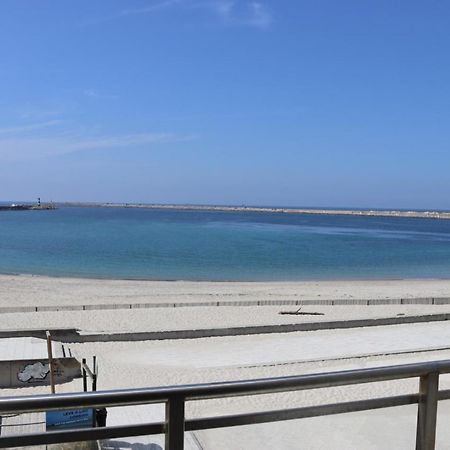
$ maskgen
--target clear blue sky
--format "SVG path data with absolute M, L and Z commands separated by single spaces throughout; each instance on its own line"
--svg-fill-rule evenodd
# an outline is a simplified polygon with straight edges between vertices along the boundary
M 98 201 L 427 208 L 450 208 L 450 4 L 445 0 L 258 0 L 143 0 L 49 1 L 1 0 L 0 5 L 0 200 L 42 199 Z

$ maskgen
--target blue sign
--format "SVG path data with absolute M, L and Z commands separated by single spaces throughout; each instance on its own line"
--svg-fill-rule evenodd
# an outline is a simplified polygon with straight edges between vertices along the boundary
M 60 429 L 93 427 L 94 423 L 94 413 L 93 409 L 78 409 L 74 410 L 54 411 L 46 411 L 46 430 L 49 431 Z

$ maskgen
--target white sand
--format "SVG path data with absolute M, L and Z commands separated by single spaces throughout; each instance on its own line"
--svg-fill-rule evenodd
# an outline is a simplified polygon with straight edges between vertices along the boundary
M 340 330 L 273 335 L 156 342 L 77 344 L 74 350 L 85 355 L 98 354 L 101 369 L 100 384 L 103 388 L 116 388 L 131 384 L 135 386 L 188 383 L 288 375 L 384 365 L 446 358 L 450 358 L 450 351 L 362 358 L 354 359 L 354 354 L 383 350 L 411 350 L 416 346 L 429 347 L 449 341 L 450 324 L 417 324 L 366 329 Z M 275 448 L 288 449 L 306 448 L 311 449 L 325 448 L 365 449 L 386 448 L 410 449 L 414 440 L 415 407 L 404 408 L 291 422 L 268 424 L 255 427 L 199 432 L 198 437 L 207 449 L 264 449 L 271 441 Z M 267 410 L 399 394 L 417 391 L 418 380 L 398 381 L 320 390 L 190 403 L 187 409 L 188 417 Z M 450 410 L 442 402 L 441 419 L 450 419 Z M 447 442 L 450 437 L 445 426 L 440 432 L 441 441 Z M 443 376 L 441 382 L 442 389 L 450 387 L 449 376 Z M 325 358 L 320 362 L 300 362 L 312 356 Z M 393 446 L 380 446 L 379 433 Z M 332 359 L 337 355 L 350 359 L 337 361 Z M 330 439 L 336 440 L 340 446 L 330 446 Z M 153 419 L 163 419 L 161 408 L 159 418 L 152 415 Z
M 148 303 L 220 301 L 230 301 L 249 300 L 253 302 L 265 300 L 340 299 L 383 299 L 437 297 L 450 297 L 450 280 L 339 281 L 327 282 L 259 283 L 163 282 L 78 279 L 29 276 L 0 276 L 0 307 L 29 306 L 47 306 Z M 158 331 L 169 330 L 232 327 L 370 318 L 391 317 L 399 314 L 410 315 L 450 313 L 450 305 L 428 305 L 327 306 L 308 305 L 303 307 L 302 312 L 321 312 L 322 316 L 306 316 L 280 315 L 279 311 L 295 311 L 295 306 L 208 307 L 131 309 L 83 311 L 0 314 L 0 329 L 49 328 L 73 327 L 88 332 Z
M 131 383 L 136 386 L 188 383 L 288 375 L 450 358 L 450 350 L 378 357 L 354 358 L 355 354 L 375 351 L 412 350 L 416 347 L 432 348 L 435 344 L 450 343 L 450 323 L 404 325 L 366 329 L 340 330 L 296 333 L 281 335 L 252 336 L 157 342 L 78 344 L 73 348 L 81 354 L 98 354 L 101 370 L 101 388 L 118 388 Z M 406 407 L 380 411 L 279 423 L 233 429 L 198 432 L 198 437 L 207 449 L 265 449 L 270 442 L 274 448 L 289 449 L 305 448 L 312 449 L 362 449 L 388 448 L 411 449 L 414 441 L 416 407 Z M 267 410 L 399 394 L 418 391 L 418 380 L 377 383 L 320 390 L 189 403 L 187 410 L 188 417 Z M 441 423 L 450 419 L 450 407 L 444 401 L 440 408 Z M 439 431 L 439 443 L 444 444 L 450 441 L 450 435 L 445 424 Z M 444 375 L 441 379 L 441 388 L 450 388 L 450 378 Z M 312 357 L 322 357 L 322 362 L 301 362 Z M 347 356 L 347 360 L 332 360 L 336 355 Z M 336 442 L 336 446 L 330 446 L 330 439 Z M 441 445 L 436 448 L 449 448 Z M 163 418 L 161 409 L 159 419 Z
M 290 375 L 450 358 L 450 350 L 436 348 L 450 347 L 450 322 L 431 323 L 309 332 L 186 340 L 73 344 L 72 349 L 80 357 L 98 356 L 100 369 L 99 388 L 104 389 L 152 386 Z M 217 300 L 245 300 L 301 299 L 450 297 L 450 280 L 417 280 L 281 283 L 221 283 L 151 282 L 0 276 L 0 306 L 10 306 L 161 302 L 189 302 Z M 89 311 L 21 313 L 0 314 L 0 329 L 74 326 L 90 332 L 115 331 L 143 331 L 265 324 L 372 317 L 386 317 L 401 314 L 430 314 L 438 312 L 450 312 L 450 306 L 398 305 L 394 306 L 307 306 L 304 310 L 325 312 L 325 316 L 280 316 L 277 312 L 295 307 L 203 307 Z M 202 431 L 197 434 L 205 449 L 349 449 L 409 449 L 414 447 L 416 406 L 221 430 Z M 418 380 L 406 380 L 320 390 L 189 403 L 187 410 L 188 417 L 294 407 L 418 391 Z M 450 402 L 441 402 L 439 416 L 438 449 L 450 449 L 450 430 L 446 425 L 450 419 Z M 162 420 L 163 407 L 139 409 L 138 420 Z M 114 424 L 131 419 L 120 413 L 110 413 Z M 162 441 L 145 437 L 132 442 L 145 444 Z M 450 388 L 450 376 L 442 376 L 441 388 Z M 44 387 L 21 390 L 20 394 L 42 392 Z M 0 395 L 18 395 L 19 391 L 5 390 Z M 71 390 L 75 386 L 58 386 L 58 391 Z M 417 349 L 434 351 L 416 353 Z M 388 354 L 397 351 L 407 352 L 403 354 Z
M 272 306 L 238 307 L 201 307 L 179 308 L 159 308 L 132 310 L 127 309 L 121 310 L 68 311 L 18 313 L 0 313 L 0 330 L 42 329 L 59 328 L 76 328 L 87 334 L 96 333 L 147 332 L 255 326 L 260 325 L 295 324 L 299 323 L 359 319 L 369 319 L 404 316 L 445 313 L 450 313 L 450 305 L 381 305 L 379 306 L 312 306 L 304 307 L 301 311 L 310 312 L 320 312 L 324 315 L 280 315 L 279 311 L 294 310 L 298 307 Z
M 417 280 L 342 281 L 276 282 L 192 282 L 182 281 L 176 282 L 109 280 L 66 278 L 55 278 L 36 276 L 14 276 L 0 275 L 0 306 L 46 306 L 50 305 L 138 303 L 185 302 L 210 301 L 269 300 L 338 299 L 384 299 L 438 297 L 450 297 L 450 280 L 431 279 Z

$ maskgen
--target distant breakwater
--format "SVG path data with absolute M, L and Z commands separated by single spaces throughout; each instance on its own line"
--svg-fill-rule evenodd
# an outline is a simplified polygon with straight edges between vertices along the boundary
M 420 218 L 433 219 L 450 220 L 450 212 L 445 211 L 422 211 L 412 210 L 408 211 L 400 210 L 365 210 L 323 209 L 301 208 L 264 207 L 244 206 L 226 206 L 204 205 L 174 204 L 153 204 L 131 203 L 95 203 L 73 202 L 58 203 L 60 206 L 83 207 L 125 208 L 157 209 L 170 210 L 204 211 L 227 212 L 246 212 L 269 213 L 303 214 L 326 215 L 363 216 L 403 218 Z
M 41 206 L 33 205 L 13 205 L 7 206 L 1 205 L 0 207 L 0 211 L 19 211 L 40 210 L 54 210 L 57 208 L 53 205 L 39 205 Z

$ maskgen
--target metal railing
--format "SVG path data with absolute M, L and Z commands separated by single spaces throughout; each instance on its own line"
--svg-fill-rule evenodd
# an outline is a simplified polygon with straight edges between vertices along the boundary
M 79 393 L 0 398 L 0 414 L 20 413 L 78 408 L 89 408 L 122 406 L 155 403 L 166 403 L 166 414 L 164 422 L 107 427 L 55 431 L 0 437 L 0 448 L 119 438 L 144 435 L 165 434 L 165 450 L 182 450 L 184 445 L 184 432 L 263 423 L 369 410 L 414 404 L 418 404 L 416 446 L 416 450 L 431 450 L 435 448 L 437 408 L 438 401 L 450 399 L 450 390 L 439 390 L 439 374 L 450 373 L 450 360 L 410 364 L 295 376 L 203 384 Z M 185 403 L 189 401 L 313 389 L 402 379 L 420 378 L 419 393 L 288 409 L 191 419 L 185 419 Z

